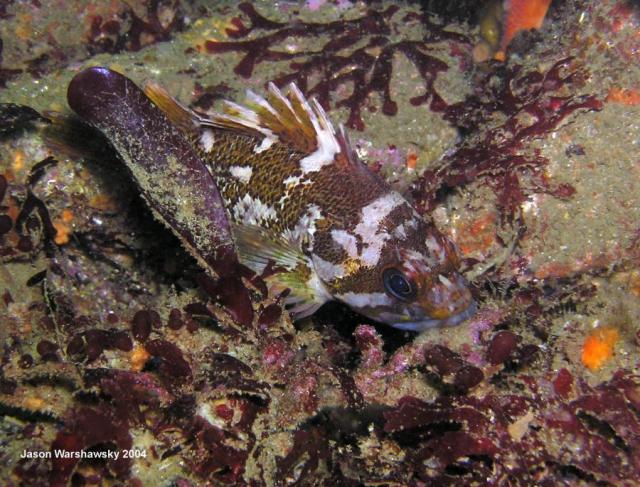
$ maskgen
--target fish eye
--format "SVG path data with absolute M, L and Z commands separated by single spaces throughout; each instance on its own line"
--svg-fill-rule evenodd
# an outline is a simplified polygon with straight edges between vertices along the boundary
M 406 278 L 404 274 L 400 270 L 393 268 L 389 268 L 383 271 L 383 282 L 385 290 L 391 295 L 402 300 L 409 300 L 415 296 L 415 289 L 410 280 Z

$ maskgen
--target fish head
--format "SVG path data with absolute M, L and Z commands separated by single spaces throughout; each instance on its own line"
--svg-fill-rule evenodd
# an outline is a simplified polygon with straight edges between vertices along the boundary
M 436 231 L 432 231 L 426 236 L 425 249 L 418 250 L 404 247 L 396 250 L 400 258 L 386 265 L 381 272 L 382 285 L 385 292 L 392 300 L 393 305 L 379 314 L 379 319 L 400 329 L 421 330 L 436 326 L 456 326 L 473 315 L 477 309 L 466 280 L 459 271 L 459 259 L 454 246 L 446 237 Z
M 431 225 L 421 221 L 414 229 L 413 234 L 401 239 L 389 239 L 381 250 L 379 262 L 364 275 L 361 290 L 366 288 L 366 292 L 349 292 L 341 294 L 339 298 L 353 309 L 370 318 L 404 330 L 420 331 L 437 326 L 456 326 L 475 314 L 476 306 L 466 280 L 459 271 L 460 263 L 454 244 Z M 352 281 L 352 289 L 358 289 L 358 285 Z

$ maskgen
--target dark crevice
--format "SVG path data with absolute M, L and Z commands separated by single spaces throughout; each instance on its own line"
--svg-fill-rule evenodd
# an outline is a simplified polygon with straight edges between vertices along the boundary
M 607 439 L 609 441 L 617 448 L 628 454 L 632 451 L 625 442 L 606 421 L 597 418 L 583 411 L 579 411 L 576 415 L 581 422 L 592 432 Z
M 37 411 L 32 411 L 22 408 L 0 403 L 0 416 L 9 416 L 27 422 L 41 422 L 61 424 L 63 423 L 53 415 L 49 413 Z

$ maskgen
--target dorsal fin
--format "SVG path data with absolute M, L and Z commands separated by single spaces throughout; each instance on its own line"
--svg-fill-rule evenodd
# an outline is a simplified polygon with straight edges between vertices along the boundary
M 364 166 L 354 150 L 346 130 L 343 124 L 340 124 L 337 139 L 340 149 L 340 153 L 339 157 L 336 157 L 336 163 L 340 165 L 355 167 Z
M 173 124 L 181 130 L 188 133 L 193 133 L 197 131 L 201 117 L 190 109 L 179 102 L 174 98 L 163 88 L 154 82 L 149 81 L 144 84 L 144 93 L 169 119 Z
M 287 98 L 273 83 L 269 83 L 266 99 L 249 90 L 247 92 L 247 102 L 250 116 L 245 118 L 250 122 L 255 122 L 260 126 L 269 130 L 283 143 L 287 144 L 306 153 L 312 152 L 318 147 L 317 135 L 318 117 L 300 91 L 294 84 L 290 84 Z M 240 116 L 245 115 L 234 111 L 235 105 L 229 104 L 224 107 L 227 114 Z
M 275 84 L 269 83 L 266 99 L 247 89 L 246 106 L 242 106 L 232 102 L 225 102 L 223 109 L 224 114 L 214 114 L 209 120 L 202 120 L 202 125 L 233 130 L 276 139 L 280 142 L 307 154 L 312 153 L 321 147 L 332 146 L 338 149 L 338 144 L 335 131 L 324 110 L 315 98 L 309 102 L 294 83 L 290 84 L 285 96 Z
M 189 109 L 170 96 L 163 88 L 149 81 L 145 86 L 145 93 L 169 118 L 172 122 L 182 130 L 189 133 L 202 133 L 212 128 L 234 131 L 264 139 L 260 151 L 270 147 L 272 143 L 278 141 L 311 156 L 307 160 L 308 170 L 317 170 L 319 166 L 334 162 L 345 167 L 362 165 L 352 147 L 344 127 L 341 125 L 337 134 L 325 111 L 315 98 L 308 101 L 294 83 L 289 84 L 286 97 L 275 84 L 269 83 L 266 99 L 248 89 L 246 95 L 246 107 L 230 101 L 224 101 L 223 113 L 215 113 L 205 117 Z

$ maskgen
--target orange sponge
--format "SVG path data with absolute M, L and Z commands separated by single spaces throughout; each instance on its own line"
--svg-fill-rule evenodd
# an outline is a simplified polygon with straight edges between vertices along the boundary
M 619 333 L 617 329 L 609 327 L 604 327 L 596 329 L 587 336 L 583 346 L 581 359 L 583 364 L 591 370 L 596 370 L 603 366 L 613 355 L 614 346 L 619 339 Z

